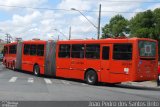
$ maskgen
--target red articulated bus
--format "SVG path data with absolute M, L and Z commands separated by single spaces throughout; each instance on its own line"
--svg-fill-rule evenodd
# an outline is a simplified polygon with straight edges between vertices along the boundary
M 4 48 L 5 48 L 5 53 L 3 62 L 6 66 L 10 68 L 14 68 L 31 72 L 34 72 L 35 75 L 52 75 L 50 76 L 69 78 L 84 80 L 89 84 L 96 84 L 97 82 L 116 83 L 124 82 L 129 81 L 140 81 L 155 80 L 157 79 L 158 61 L 158 48 L 157 41 L 151 39 L 139 38 L 133 38 L 129 39 L 113 39 L 91 40 L 80 40 L 58 41 L 43 41 L 39 40 L 33 41 L 27 41 L 16 43 L 7 44 Z M 11 45 L 16 45 L 17 49 L 15 55 L 10 54 L 10 50 L 13 49 L 8 46 L 13 46 Z

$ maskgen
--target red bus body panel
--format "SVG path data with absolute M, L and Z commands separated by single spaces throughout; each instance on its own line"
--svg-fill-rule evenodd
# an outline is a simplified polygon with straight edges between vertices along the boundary
M 23 44 L 22 48 L 23 46 L 22 51 L 22 70 L 29 71 L 29 72 L 33 72 L 34 65 L 37 64 L 39 65 L 40 69 L 40 74 L 44 74 L 44 69 L 45 63 L 44 65 L 45 61 L 45 50 L 44 52 L 44 56 L 37 56 L 25 55 L 23 54 L 24 48 L 24 44 L 28 44 L 32 45 L 33 43 L 33 45 L 44 44 L 44 51 L 46 47 L 45 48 L 46 42 L 47 41 L 36 40 L 34 41 L 27 41 L 23 42 Z
M 3 59 L 3 63 L 6 67 L 11 68 L 12 68 L 12 67 L 16 60 L 16 54 L 9 54 L 9 46 L 13 45 L 17 45 L 17 42 L 13 42 L 15 43 L 11 43 L 4 46 L 7 47 L 8 47 L 8 54 L 5 54 L 4 58 Z

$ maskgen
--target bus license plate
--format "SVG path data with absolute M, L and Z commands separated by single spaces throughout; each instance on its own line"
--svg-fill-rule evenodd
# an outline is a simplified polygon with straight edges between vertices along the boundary
M 159 81 L 160 79 L 160 74 L 159 76 Z

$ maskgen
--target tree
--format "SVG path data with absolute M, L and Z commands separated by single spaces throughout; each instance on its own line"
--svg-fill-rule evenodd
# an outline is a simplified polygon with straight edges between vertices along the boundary
M 135 37 L 134 36 L 142 38 L 149 38 L 157 40 L 159 42 L 159 46 L 160 48 L 160 8 L 155 9 L 154 11 L 148 10 L 144 12 L 139 13 L 134 17 L 130 20 L 130 21 L 131 37 Z M 160 53 L 160 49 L 159 48 L 159 53 Z
M 160 41 L 160 8 L 158 8 L 154 10 L 153 13 L 155 19 L 154 26 L 155 30 L 154 28 L 155 37 L 154 38 L 159 41 Z
M 129 30 L 127 26 L 128 26 L 128 20 L 126 20 L 123 16 L 119 15 L 115 15 L 117 16 L 112 17 L 108 25 L 107 23 L 102 29 L 102 38 L 113 37 L 123 36 L 124 31 L 126 34 Z
M 142 38 L 150 38 L 158 40 L 158 38 L 157 38 L 160 30 L 159 29 L 159 28 L 155 26 L 159 26 L 160 24 L 157 23 L 159 23 L 158 18 L 155 17 L 157 17 L 157 13 L 160 13 L 158 10 L 155 13 L 150 10 L 146 10 L 148 11 L 138 13 L 137 15 L 130 20 L 130 26 L 129 26 L 131 30 L 131 37 L 135 37 L 134 36 Z

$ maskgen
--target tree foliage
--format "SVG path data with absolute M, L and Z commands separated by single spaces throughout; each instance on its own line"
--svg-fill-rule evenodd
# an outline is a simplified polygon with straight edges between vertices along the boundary
M 112 17 L 108 25 L 107 23 L 102 29 L 102 34 L 103 32 L 102 37 L 103 38 L 105 38 L 109 36 L 110 37 L 115 37 L 122 36 L 124 31 L 125 33 L 127 30 L 128 21 L 122 16 L 121 15 L 117 15 L 113 17 Z
M 150 38 L 158 40 L 158 33 L 155 33 L 159 31 L 156 31 L 157 27 L 156 29 L 157 24 L 156 19 L 157 21 L 156 17 L 157 17 L 154 13 L 154 11 L 148 10 L 147 11 L 140 13 L 139 13 L 134 17 L 130 20 L 130 26 L 129 24 L 131 32 L 131 37 L 136 36 L 136 37 L 145 38 Z
M 102 38 L 107 38 L 107 36 L 114 37 L 120 36 L 123 32 L 129 32 L 130 37 L 148 38 L 154 39 L 158 41 L 159 42 L 159 46 L 160 48 L 160 8 L 158 8 L 154 10 L 149 10 L 142 12 L 138 13 L 128 21 L 122 16 L 121 15 L 117 15 L 111 18 L 110 22 L 103 27 L 102 30 Z M 160 53 L 160 49 L 159 48 L 159 53 Z
M 160 41 L 160 8 L 156 8 L 158 9 L 152 10 L 154 11 L 148 10 L 144 12 L 141 12 L 137 14 L 133 17 L 129 21 L 122 16 L 121 15 L 117 15 L 111 18 L 110 22 L 103 27 L 102 30 L 102 38 L 106 38 L 107 36 L 114 37 L 120 36 L 124 33 L 128 33 L 129 31 L 130 37 L 148 38 L 151 38 Z

